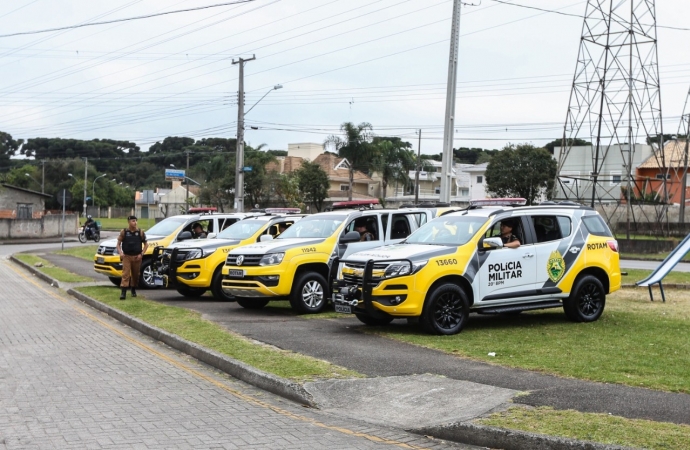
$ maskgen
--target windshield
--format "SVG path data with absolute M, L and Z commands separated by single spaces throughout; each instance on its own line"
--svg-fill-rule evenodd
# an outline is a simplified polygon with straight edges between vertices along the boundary
M 263 221 L 255 220 L 242 220 L 244 221 L 239 221 L 230 226 L 217 235 L 217 238 L 224 239 L 231 239 L 244 240 L 254 235 L 261 227 L 265 226 L 268 222 L 264 220 Z
M 463 245 L 470 241 L 473 237 L 487 221 L 487 217 L 465 216 L 443 216 L 429 222 L 410 235 L 404 242 L 410 244 L 427 244 L 457 246 Z
M 167 218 L 160 222 L 156 224 L 145 232 L 149 235 L 169 236 L 182 225 L 187 222 L 187 218 L 181 217 L 170 217 L 172 218 Z
M 318 216 L 306 217 L 297 222 L 277 237 L 277 239 L 302 238 L 327 238 L 337 231 L 343 222 L 346 216 L 326 215 L 328 216 Z

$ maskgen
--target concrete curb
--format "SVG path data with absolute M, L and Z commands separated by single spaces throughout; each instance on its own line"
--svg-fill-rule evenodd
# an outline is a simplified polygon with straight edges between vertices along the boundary
M 633 450 L 628 447 L 624 447 L 550 436 L 473 424 L 468 422 L 463 422 L 443 426 L 431 427 L 413 430 L 407 430 L 414 433 L 432 436 L 436 438 L 471 445 L 508 450 Z
M 302 385 L 259 370 L 241 362 L 207 349 L 153 326 L 72 289 L 68 289 L 67 293 L 79 300 L 140 332 L 160 341 L 175 349 L 191 356 L 242 381 L 282 397 L 310 407 L 318 408 L 311 395 Z M 537 434 L 520 431 L 477 425 L 470 422 L 461 422 L 447 425 L 408 430 L 408 432 L 464 444 L 507 450 L 630 450 L 629 448 Z M 25 268 L 38 277 L 54 286 L 59 287 L 58 281 L 42 273 L 31 266 L 10 255 L 10 260 Z
M 246 364 L 205 348 L 158 328 L 85 295 L 72 289 L 65 291 L 70 295 L 96 309 L 105 313 L 126 325 L 140 332 L 160 341 L 173 348 L 189 355 L 242 381 L 295 402 L 313 407 L 317 407 L 311 395 L 306 391 L 302 385 L 262 371 Z M 32 266 L 10 256 L 10 260 L 26 269 L 52 286 L 59 287 L 59 282 L 51 277 L 42 273 Z
M 9 258 L 11 261 L 21 266 L 30 272 L 37 277 L 50 284 L 51 286 L 59 288 L 61 287 L 59 281 L 43 273 L 37 269 L 33 266 L 26 263 L 18 259 L 12 254 Z
M 73 289 L 68 289 L 67 293 L 90 306 L 103 312 L 138 331 L 160 341 L 173 348 L 187 354 L 240 380 L 262 389 L 293 401 L 313 407 L 317 407 L 310 394 L 304 389 L 302 385 L 262 371 L 236 360 L 205 348 L 149 324 L 100 302 Z

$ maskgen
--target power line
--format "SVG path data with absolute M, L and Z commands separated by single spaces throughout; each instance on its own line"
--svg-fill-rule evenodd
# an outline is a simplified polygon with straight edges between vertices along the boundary
M 15 36 L 36 34 L 73 29 L 91 26 L 95 26 L 114 23 L 138 20 L 167 15 L 213 8 L 232 5 L 248 3 L 256 0 L 236 0 L 236 1 L 185 9 L 145 15 L 119 19 L 114 19 L 109 21 L 93 22 L 86 23 L 54 28 L 13 33 L 0 35 L 0 38 L 12 37 Z

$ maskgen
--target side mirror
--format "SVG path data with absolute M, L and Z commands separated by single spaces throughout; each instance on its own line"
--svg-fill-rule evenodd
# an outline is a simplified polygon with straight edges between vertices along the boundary
M 206 237 L 208 239 L 212 239 L 216 237 L 218 235 L 215 233 L 208 233 Z
M 183 231 L 178 235 L 178 239 L 176 240 L 180 241 L 187 240 L 192 238 L 192 235 L 190 231 Z
M 481 242 L 482 249 L 486 250 L 490 250 L 499 248 L 503 248 L 503 243 L 500 237 L 493 237 L 491 238 L 486 238 L 482 241 Z
M 359 232 L 355 231 L 351 231 L 342 236 L 339 243 L 344 244 L 348 244 L 354 242 L 359 242 L 361 238 Z
M 273 236 L 272 236 L 269 234 L 264 234 L 266 235 L 261 235 L 259 239 L 259 242 L 263 242 L 273 240 Z

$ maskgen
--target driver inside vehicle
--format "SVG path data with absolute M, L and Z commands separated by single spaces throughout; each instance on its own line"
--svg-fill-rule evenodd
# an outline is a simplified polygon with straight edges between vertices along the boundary
M 203 227 L 200 223 L 195 223 L 192 228 L 192 234 L 194 239 L 199 239 L 208 237 L 206 236 L 208 235 L 204 232 Z
M 511 220 L 503 220 L 500 225 L 500 237 L 503 243 L 503 246 L 509 248 L 518 248 L 521 244 L 519 240 L 513 232 L 515 226 L 515 222 Z

